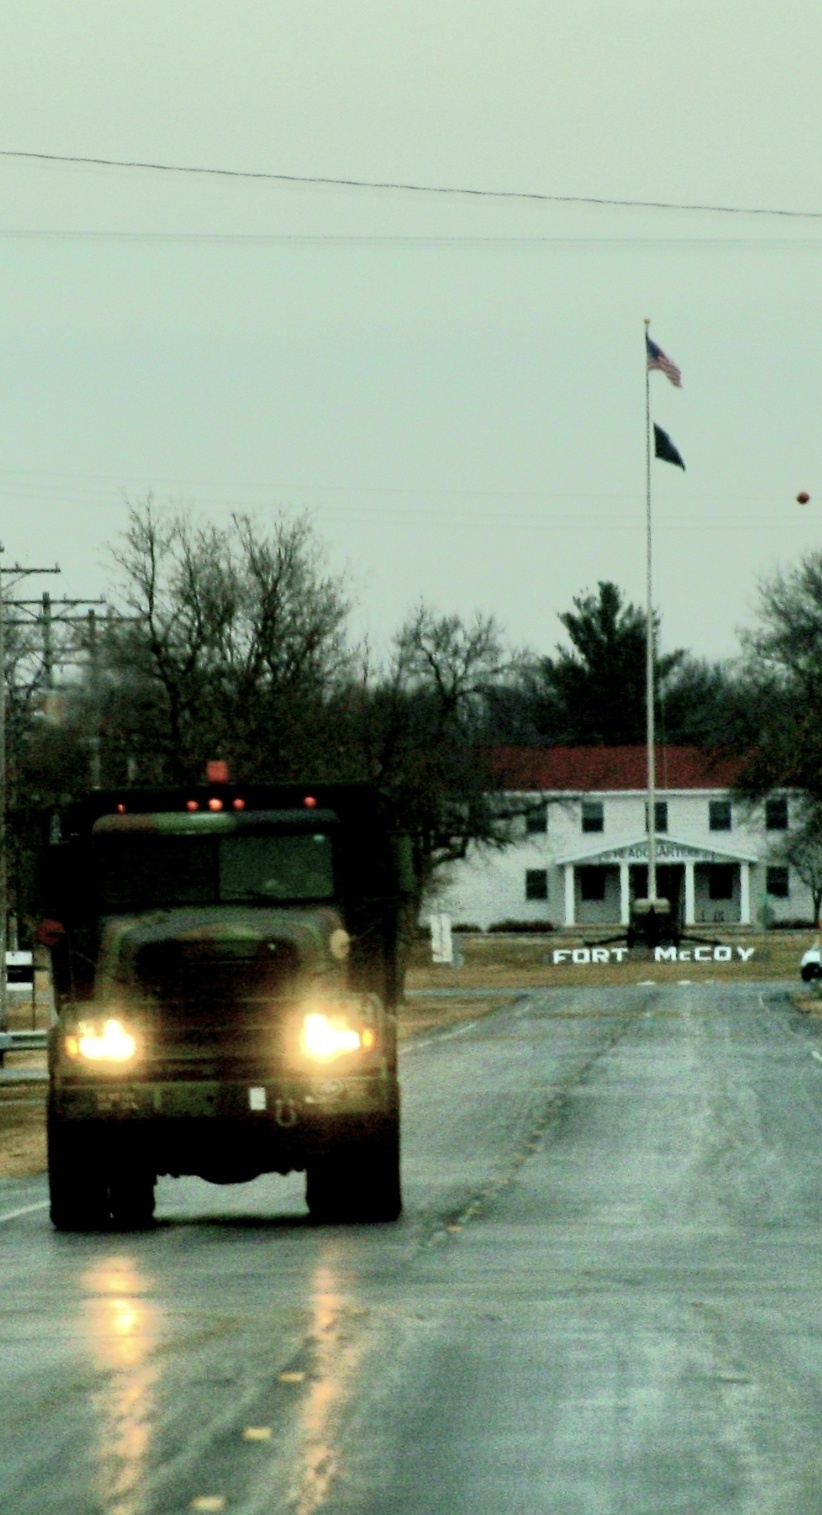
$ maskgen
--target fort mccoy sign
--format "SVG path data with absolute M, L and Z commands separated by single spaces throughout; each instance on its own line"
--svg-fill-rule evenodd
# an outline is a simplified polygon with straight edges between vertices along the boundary
M 652 961 L 659 963 L 670 962 L 674 963 L 749 962 L 755 954 L 756 948 L 725 944 L 703 944 L 690 947 L 658 946 L 653 949 Z M 621 963 L 629 958 L 631 949 L 626 946 L 608 947 L 555 948 L 550 956 L 553 964 L 581 965 Z

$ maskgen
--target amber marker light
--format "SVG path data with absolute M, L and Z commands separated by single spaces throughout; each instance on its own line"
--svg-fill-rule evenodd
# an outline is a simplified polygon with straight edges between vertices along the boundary
M 195 800 L 188 800 L 186 803 L 186 807 L 187 811 L 191 812 L 195 812 L 199 810 L 199 803 Z
M 317 801 L 316 797 L 310 795 L 304 796 L 303 804 L 305 808 L 314 809 L 317 805 Z
M 208 809 L 213 812 L 218 812 L 223 810 L 223 802 L 221 798 L 213 797 L 208 800 Z
M 239 797 L 237 797 L 232 800 L 232 808 L 236 811 L 243 811 L 245 808 L 245 800 Z

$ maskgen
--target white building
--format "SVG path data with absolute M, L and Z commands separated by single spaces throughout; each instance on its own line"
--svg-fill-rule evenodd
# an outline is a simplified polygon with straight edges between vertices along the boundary
M 501 748 L 496 755 L 508 794 L 533 803 L 528 814 L 513 822 L 514 840 L 504 851 L 473 848 L 464 862 L 456 863 L 436 896 L 436 909 L 449 913 L 455 922 L 487 927 L 500 921 L 549 922 L 556 926 L 628 924 L 631 898 L 647 893 L 646 756 L 645 747 L 585 748 Z M 657 893 L 669 898 L 683 925 L 811 920 L 814 906 L 809 890 L 779 856 L 796 802 L 783 793 L 754 808 L 735 802 L 730 791 L 736 765 L 718 764 L 694 748 L 660 746 L 656 758 L 656 823 Z

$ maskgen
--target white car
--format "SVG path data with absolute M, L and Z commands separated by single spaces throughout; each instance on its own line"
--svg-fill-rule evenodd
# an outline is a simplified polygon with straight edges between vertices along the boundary
M 802 980 L 806 982 L 822 977 L 822 948 L 818 942 L 804 953 L 801 959 L 800 972 Z

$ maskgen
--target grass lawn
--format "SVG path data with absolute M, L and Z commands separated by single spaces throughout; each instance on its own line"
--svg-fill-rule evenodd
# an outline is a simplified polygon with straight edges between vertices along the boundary
M 584 935 L 555 932 L 533 937 L 496 934 L 455 935 L 464 957 L 463 966 L 454 968 L 431 964 L 428 943 L 415 943 L 407 977 L 408 990 L 479 989 L 628 984 L 651 980 L 661 983 L 767 979 L 793 980 L 799 986 L 799 962 L 804 951 L 815 939 L 815 931 L 741 932 L 738 928 L 704 927 L 704 936 L 732 946 L 732 962 L 700 961 L 656 962 L 648 951 L 636 949 L 621 962 L 578 964 L 567 961 L 555 965 L 552 954 L 558 949 L 583 948 Z M 752 953 L 745 962 L 739 961 L 738 947 Z M 693 951 L 694 944 L 684 939 L 680 947 Z

